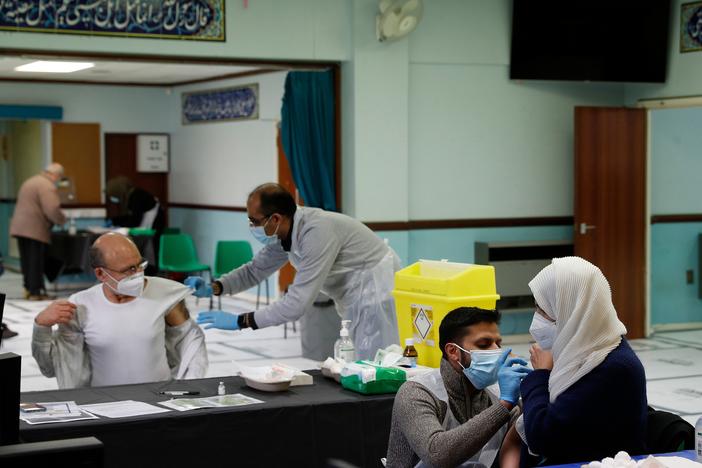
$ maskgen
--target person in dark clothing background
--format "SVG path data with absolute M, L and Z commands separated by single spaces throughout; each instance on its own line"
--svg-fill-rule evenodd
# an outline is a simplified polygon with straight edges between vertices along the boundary
M 163 230 L 165 219 L 163 209 L 160 205 L 159 200 L 147 191 L 136 186 L 126 177 L 120 176 L 112 179 L 107 182 L 106 194 L 109 207 L 110 219 L 115 226 L 130 227 L 138 227 L 156 230 L 159 236 Z
M 157 198 L 147 191 L 135 186 L 126 176 L 119 176 L 107 181 L 106 193 L 108 204 L 108 216 L 114 226 L 129 227 L 136 227 L 155 230 L 153 241 L 154 253 L 157 259 L 159 252 L 159 240 L 165 227 L 165 213 Z M 150 275 L 155 275 L 157 271 L 157 265 L 148 265 L 146 273 Z
M 607 280 L 597 267 L 579 257 L 556 258 L 529 283 L 537 305 L 530 331 L 536 342 L 530 349 L 531 361 L 535 370 L 521 382 L 523 415 L 506 437 L 501 454 L 501 467 L 508 468 L 598 461 L 622 451 L 635 455 L 646 453 L 647 406 L 646 383 L 644 368 L 624 337 L 627 331 L 623 323 L 618 319 Z

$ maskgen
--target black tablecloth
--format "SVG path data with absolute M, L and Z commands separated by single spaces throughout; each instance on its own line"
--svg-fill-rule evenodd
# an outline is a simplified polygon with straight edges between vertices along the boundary
M 92 244 L 100 235 L 84 231 L 80 231 L 72 235 L 65 231 L 52 231 L 51 240 L 47 253 L 48 259 L 45 273 L 51 282 L 60 273 L 92 272 L 89 256 L 89 249 Z M 133 236 L 132 239 L 140 251 L 142 256 L 152 265 L 156 266 L 156 259 L 154 245 L 154 240 L 152 236 Z
M 22 393 L 22 402 L 62 401 L 76 401 L 79 405 L 124 400 L 133 400 L 154 403 L 168 398 L 157 393 L 162 390 L 199 390 L 201 397 L 215 395 L 219 381 L 224 381 L 228 393 L 241 393 L 265 401 L 261 404 L 240 407 L 207 409 L 116 419 L 103 419 L 33 426 L 20 422 L 20 437 L 25 442 L 89 436 L 95 436 L 105 444 L 107 467 L 157 467 L 278 466 L 325 466 L 328 459 L 340 459 L 358 466 L 378 467 L 387 449 L 394 395 L 363 396 L 343 389 L 336 382 L 326 379 L 317 371 L 312 371 L 315 385 L 292 387 L 286 392 L 268 393 L 248 388 L 239 376 L 174 382 Z

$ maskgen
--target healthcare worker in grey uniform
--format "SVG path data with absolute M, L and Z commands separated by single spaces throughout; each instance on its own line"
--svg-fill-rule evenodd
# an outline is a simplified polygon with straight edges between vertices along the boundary
M 282 299 L 256 311 L 238 315 L 218 310 L 201 312 L 196 321 L 208 328 L 237 330 L 249 327 L 256 329 L 298 320 L 314 301 L 320 291 L 333 299 L 339 314 L 344 320 L 351 320 L 351 332 L 358 359 L 372 359 L 378 349 L 399 342 L 394 302 L 391 293 L 394 283 L 394 272 L 399 269 L 399 259 L 393 250 L 364 224 L 345 215 L 314 208 L 297 207 L 292 195 L 279 184 L 269 183 L 257 187 L 248 197 L 247 210 L 252 235 L 265 245 L 250 262 L 221 277 L 208 286 L 201 277 L 188 277 L 184 283 L 195 289 L 194 294 L 199 297 L 224 294 L 235 294 L 253 287 L 277 271 L 289 260 L 297 272 L 293 283 Z

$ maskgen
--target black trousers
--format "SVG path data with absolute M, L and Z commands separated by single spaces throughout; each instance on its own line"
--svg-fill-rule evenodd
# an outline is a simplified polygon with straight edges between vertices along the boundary
M 22 237 L 17 237 L 20 254 L 20 258 L 24 288 L 28 291 L 30 295 L 39 295 L 45 293 L 44 278 L 44 273 L 46 250 L 47 245 L 39 241 L 33 239 Z

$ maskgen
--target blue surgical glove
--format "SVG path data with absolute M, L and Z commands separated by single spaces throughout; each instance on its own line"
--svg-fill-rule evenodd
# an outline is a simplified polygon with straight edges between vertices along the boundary
M 527 367 L 527 362 L 520 358 L 508 358 L 512 349 L 507 349 L 500 359 L 501 363 L 498 373 L 498 380 L 500 391 L 500 399 L 515 405 L 518 400 L 520 395 L 520 386 L 521 382 L 532 370 Z
M 227 330 L 239 330 L 238 319 L 238 315 L 218 310 L 211 310 L 209 311 L 204 311 L 199 313 L 197 317 L 197 323 L 200 325 L 207 324 L 204 328 L 206 329 L 215 328 Z
M 190 276 L 185 279 L 184 284 L 190 288 L 194 289 L 193 295 L 200 298 L 207 297 L 212 297 L 213 291 L 211 285 L 206 284 L 203 278 L 198 276 Z

